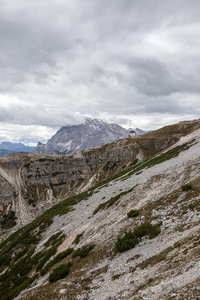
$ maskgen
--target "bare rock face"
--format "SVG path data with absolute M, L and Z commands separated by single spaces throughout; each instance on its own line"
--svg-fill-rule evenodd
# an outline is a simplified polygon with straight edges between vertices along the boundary
M 39 142 L 33 153 L 37 153 L 55 155 L 69 154 L 70 153 L 99 146 L 124 138 L 128 137 L 130 131 L 125 129 L 117 124 L 109 124 L 101 120 L 88 118 L 85 118 L 85 123 L 80 125 L 63 127 L 45 144 Z M 139 135 L 145 132 L 141 131 L 143 130 L 137 129 L 136 131 Z

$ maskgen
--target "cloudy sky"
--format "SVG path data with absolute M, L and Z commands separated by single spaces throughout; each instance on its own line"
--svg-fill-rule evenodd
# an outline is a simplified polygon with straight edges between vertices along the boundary
M 134 128 L 138 127 L 145 130 L 151 130 L 184 120 L 200 118 L 200 0 L 139 0 L 86 0 L 0 0 L 0 141 L 23 141 L 26 145 L 49 139 L 61 126 L 80 124 L 83 120 L 83 116 L 99 118 L 109 122 L 117 123 L 127 128 Z

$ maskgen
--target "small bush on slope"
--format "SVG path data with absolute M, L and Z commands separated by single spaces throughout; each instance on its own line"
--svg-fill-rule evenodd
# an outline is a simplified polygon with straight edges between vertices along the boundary
M 49 282 L 53 282 L 63 278 L 67 276 L 68 275 L 70 271 L 70 266 L 71 268 L 72 264 L 71 262 L 66 263 L 68 264 L 63 264 L 53 270 L 54 271 L 50 274 L 49 278 Z
M 47 264 L 40 272 L 40 273 L 42 276 L 47 273 L 50 268 L 55 264 L 59 262 L 69 255 L 73 252 L 73 248 L 68 248 L 68 249 L 60 253 L 53 259 L 47 263 Z
M 78 234 L 75 239 L 74 242 L 76 244 L 78 244 L 79 243 L 81 238 L 83 235 L 83 233 L 79 234 Z
M 181 187 L 182 191 L 187 191 L 192 189 L 192 185 L 190 184 L 186 184 L 182 186 Z
M 124 195 L 125 195 L 131 192 L 135 187 L 132 188 L 127 191 L 122 192 L 119 194 L 111 198 L 107 201 L 103 203 L 102 203 L 94 210 L 93 214 L 96 214 L 99 210 L 110 207 L 111 206 Z
M 150 239 L 151 239 L 157 236 L 160 232 L 160 227 L 157 225 L 153 225 L 149 223 L 143 223 L 134 230 L 134 234 L 139 238 L 143 237 L 144 236 L 148 235 Z
M 76 250 L 74 252 L 72 256 L 72 258 L 74 258 L 78 256 L 81 258 L 82 258 L 86 257 L 89 253 L 95 246 L 95 244 L 89 244 L 91 245 L 86 245 L 81 248 L 79 248 Z
M 119 238 L 119 236 L 117 242 L 115 244 L 115 248 L 117 252 L 122 252 L 130 249 L 136 247 L 134 246 L 138 243 L 138 239 L 137 237 L 134 233 L 130 232 L 126 232 L 124 237 L 123 238 Z
M 135 228 L 134 232 L 129 231 L 128 233 L 126 232 L 124 236 L 125 237 L 119 238 L 118 236 L 118 239 L 115 244 L 115 249 L 117 252 L 121 252 L 126 251 L 133 248 L 139 243 L 139 239 L 143 237 L 144 236 L 148 235 L 150 239 L 151 239 L 157 236 L 160 232 L 160 227 L 157 225 L 153 225 L 149 223 L 144 223 L 136 228 Z
M 139 215 L 139 211 L 137 210 L 130 210 L 127 214 L 128 217 L 130 218 L 137 217 Z

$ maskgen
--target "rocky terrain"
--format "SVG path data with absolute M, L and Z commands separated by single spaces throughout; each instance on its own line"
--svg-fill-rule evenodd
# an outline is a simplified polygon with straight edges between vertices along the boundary
M 199 299 L 200 267 L 199 261 L 200 255 L 200 209 L 199 205 L 200 185 L 200 120 L 185 122 L 163 128 L 137 139 L 127 139 L 101 147 L 61 157 L 47 156 L 32 154 L 20 154 L 21 157 L 10 155 L 1 160 L 1 183 L 5 192 L 13 188 L 13 201 L 20 204 L 25 216 L 30 216 L 29 207 L 33 209 L 45 202 L 58 201 L 67 194 L 64 188 L 56 191 L 53 187 L 57 181 L 52 183 L 52 193 L 48 192 L 45 197 L 38 188 L 38 195 L 34 201 L 35 207 L 27 203 L 26 196 L 30 194 L 32 184 L 39 186 L 39 177 L 42 185 L 48 184 L 47 178 L 41 179 L 47 161 L 55 168 L 54 161 L 58 163 L 66 159 L 65 165 L 71 164 L 77 166 L 84 162 L 83 169 L 88 167 L 83 183 L 71 190 L 71 196 L 53 206 L 35 220 L 8 237 L 0 246 L 0 299 L 7 299 L 116 299 L 189 299 Z M 2 191 L 2 209 L 8 204 L 10 195 L 5 196 Z M 100 154 L 105 152 L 109 159 L 101 164 Z M 46 170 L 49 180 L 59 175 L 49 176 L 50 168 L 47 164 Z M 7 214 L 9 221 L 14 218 L 7 206 Z M 22 220 L 23 216 L 19 216 L 19 210 L 15 209 L 17 217 Z M 90 155 L 92 160 L 91 165 L 86 161 Z M 61 169 L 64 177 L 67 169 Z M 69 183 L 70 177 L 66 181 L 65 185 Z M 19 224 L 11 228 L 17 228 Z
M 131 130 L 127 130 L 120 126 L 116 124 L 109 124 L 101 120 L 88 118 L 85 118 L 85 123 L 83 124 L 63 127 L 59 130 L 56 133 L 46 144 L 39 142 L 37 146 L 34 151 L 34 153 L 48 154 L 53 155 L 60 155 L 67 154 L 81 150 L 87 149 L 103 145 L 129 136 Z M 145 133 L 145 132 L 137 128 L 135 130 L 138 135 Z
M 2 216 L 6 215 L 8 219 L 10 211 L 14 211 L 16 219 L 12 222 L 7 222 L 3 226 L 0 237 L 5 236 L 11 231 L 26 224 L 42 213 L 54 204 L 67 197 L 78 193 L 83 190 L 87 189 L 100 181 L 105 180 L 121 171 L 125 171 L 132 166 L 143 161 L 177 142 L 180 137 L 188 133 L 195 128 L 200 126 L 199 121 L 192 123 L 188 122 L 175 125 L 168 126 L 154 132 L 149 133 L 137 138 L 128 138 L 119 140 L 103 146 L 77 152 L 69 155 L 57 156 L 45 155 L 29 153 L 14 153 L 0 159 L 0 222 L 5 221 Z

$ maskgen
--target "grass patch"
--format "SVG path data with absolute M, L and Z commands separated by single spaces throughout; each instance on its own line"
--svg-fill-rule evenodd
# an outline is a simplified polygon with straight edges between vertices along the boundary
M 135 187 L 131 188 L 130 190 L 122 192 L 119 194 L 111 198 L 107 201 L 103 203 L 102 203 L 94 210 L 93 215 L 97 213 L 100 210 L 107 208 L 111 206 L 124 195 L 125 195 L 131 192 Z
M 152 167 L 156 165 L 164 162 L 168 160 L 178 156 L 180 153 L 181 152 L 187 150 L 193 145 L 193 140 L 192 142 L 183 144 L 184 145 L 177 146 L 172 149 L 168 150 L 168 151 L 150 159 L 143 163 L 142 163 L 136 167 L 124 177 L 122 177 L 122 181 L 124 179 L 126 179 L 136 173 L 139 174 L 140 174 L 143 169 Z
M 184 151 L 188 149 L 192 146 L 194 141 L 192 141 L 179 146 L 178 146 L 164 153 L 160 154 L 160 155 L 150 159 L 147 161 L 143 163 L 137 164 L 138 161 L 135 160 L 134 164 L 129 167 L 128 168 L 117 173 L 117 174 L 110 177 L 98 183 L 89 189 L 89 191 L 93 191 L 98 188 L 101 188 L 106 185 L 110 182 L 114 180 L 125 180 L 129 177 L 136 173 L 137 174 L 141 174 L 143 169 L 151 167 L 157 164 L 159 164 L 172 158 L 178 156 L 181 151 Z

